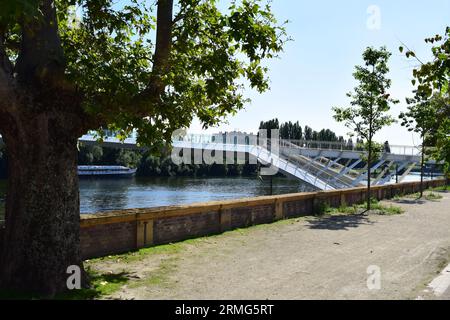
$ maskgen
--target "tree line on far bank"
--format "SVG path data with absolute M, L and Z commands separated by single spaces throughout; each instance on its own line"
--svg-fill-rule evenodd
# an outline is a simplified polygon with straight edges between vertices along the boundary
M 294 122 L 290 121 L 286 122 L 280 122 L 277 117 L 268 121 L 261 121 L 260 124 L 259 129 L 271 130 L 272 129 L 279 129 L 279 134 L 281 139 L 294 140 L 319 141 L 334 142 L 338 142 L 345 146 L 358 148 L 357 146 L 362 146 L 363 140 L 358 138 L 353 142 L 352 138 L 346 139 L 342 136 L 338 136 L 336 133 L 329 129 L 323 129 L 319 131 L 314 130 L 306 124 L 303 129 L 299 122 L 299 121 Z M 267 133 L 270 138 L 270 131 Z
M 160 155 L 155 155 L 148 151 L 118 149 L 96 146 L 80 146 L 78 161 L 79 165 L 119 165 L 137 169 L 137 176 L 156 177 L 189 176 L 256 176 L 258 171 L 258 166 L 255 164 L 239 164 L 184 164 L 178 165 L 173 162 L 169 154 L 165 152 Z

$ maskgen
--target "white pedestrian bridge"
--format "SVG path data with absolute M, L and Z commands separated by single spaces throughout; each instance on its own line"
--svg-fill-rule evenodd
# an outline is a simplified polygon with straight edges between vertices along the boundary
M 257 144 L 256 141 L 263 141 L 255 136 L 244 139 L 229 138 L 217 139 L 217 135 L 193 134 L 184 134 L 172 142 L 173 154 L 180 154 L 182 150 L 195 150 L 209 153 L 213 151 L 224 152 L 236 154 L 248 154 L 250 159 L 267 167 L 260 173 L 269 175 L 278 172 L 303 181 L 321 190 L 330 190 L 360 186 L 364 184 L 367 177 L 367 165 L 363 159 L 365 152 L 358 150 L 355 146 L 337 142 L 275 139 L 270 140 L 264 139 L 264 143 Z M 371 164 L 371 172 L 377 171 L 377 176 L 372 179 L 372 185 L 378 185 L 389 183 L 396 177 L 396 181 L 401 182 L 420 161 L 421 156 L 419 148 L 411 146 L 401 146 L 391 145 L 389 152 L 383 152 L 377 161 Z M 122 141 L 114 137 L 106 137 L 100 142 L 96 136 L 88 134 L 81 137 L 79 141 L 84 144 L 133 149 L 142 149 L 136 143 L 136 138 L 126 139 Z M 402 171 L 401 175 L 395 174 Z M 435 161 L 428 161 L 429 164 Z
M 330 190 L 360 186 L 364 184 L 367 178 L 367 164 L 363 162 L 364 151 L 359 150 L 354 146 L 350 146 L 343 143 L 336 142 L 272 139 L 258 145 L 256 135 L 246 139 L 229 138 L 217 139 L 217 135 L 199 134 L 186 134 L 172 141 L 173 154 L 176 154 L 182 150 L 213 151 L 241 154 L 247 154 L 256 161 L 271 168 L 271 172 L 280 172 L 287 176 L 293 177 L 303 181 L 321 190 Z M 421 160 L 420 148 L 410 146 L 390 145 L 390 152 L 383 152 L 378 160 L 372 163 L 371 169 L 373 173 L 377 168 L 377 176 L 371 180 L 373 185 L 379 185 L 389 183 L 393 180 L 397 172 L 403 172 L 395 178 L 400 183 Z M 107 137 L 100 143 L 107 146 L 136 149 L 138 147 L 134 138 L 127 139 L 122 141 L 112 137 Z M 95 144 L 99 143 L 93 135 L 86 135 L 80 138 L 80 142 L 88 144 Z

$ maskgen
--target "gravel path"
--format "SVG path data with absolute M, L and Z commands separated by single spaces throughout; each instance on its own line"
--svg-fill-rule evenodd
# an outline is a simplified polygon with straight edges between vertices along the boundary
M 392 216 L 336 216 L 324 218 L 307 217 L 230 232 L 220 235 L 187 242 L 178 246 L 182 249 L 170 253 L 153 254 L 140 260 L 126 263 L 119 261 L 93 262 L 92 267 L 103 272 L 116 272 L 124 270 L 136 279 L 114 294 L 111 298 L 132 299 L 415 299 L 430 281 L 450 259 L 450 193 L 440 193 L 444 198 L 437 201 L 417 201 L 410 199 L 396 201 L 395 205 L 400 206 L 406 210 L 404 214 Z M 367 283 L 369 265 L 379 269 L 381 276 L 380 289 L 368 290 Z

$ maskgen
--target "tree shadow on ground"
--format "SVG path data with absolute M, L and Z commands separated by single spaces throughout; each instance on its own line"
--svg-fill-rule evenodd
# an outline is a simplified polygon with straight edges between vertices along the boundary
M 90 288 L 85 288 L 78 290 L 74 290 L 57 296 L 55 299 L 62 300 L 90 300 L 99 298 L 113 292 L 117 290 L 128 282 L 132 277 L 129 273 L 125 272 L 122 272 L 113 274 L 112 273 L 104 274 L 94 274 L 90 273 Z
M 415 205 L 419 204 L 420 205 L 425 204 L 427 201 L 423 198 L 402 198 L 404 199 L 393 200 L 389 200 L 390 202 L 398 204 L 402 204 Z
M 446 190 L 442 190 L 436 189 L 437 190 L 433 190 L 432 192 L 441 193 L 450 193 L 450 190 L 444 189 Z
M 59 294 L 52 298 L 46 297 L 31 293 L 8 291 L 0 291 L 0 300 L 46 300 L 50 299 L 61 300 L 90 300 L 100 298 L 105 295 L 114 291 L 118 288 L 126 284 L 131 278 L 130 274 L 124 272 L 114 274 L 89 274 L 90 282 L 90 288 L 85 288 L 78 290 L 72 290 Z
M 367 215 L 361 214 L 354 214 L 352 215 L 330 216 L 312 220 L 308 220 L 308 227 L 311 229 L 336 230 L 347 230 L 358 227 L 361 225 L 371 225 L 375 223 L 369 220 Z

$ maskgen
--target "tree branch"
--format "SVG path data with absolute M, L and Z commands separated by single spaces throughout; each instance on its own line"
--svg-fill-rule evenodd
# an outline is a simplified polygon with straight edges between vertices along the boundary
M 39 8 L 42 16 L 26 19 L 21 22 L 22 36 L 20 51 L 15 69 L 18 75 L 18 81 L 27 83 L 34 82 L 57 85 L 64 79 L 65 61 L 61 43 L 58 32 L 58 27 L 56 15 L 56 8 L 54 0 L 43 0 Z
M 175 16 L 172 23 L 174 25 L 186 18 L 189 7 L 191 10 L 195 8 L 200 2 L 200 0 L 198 0 L 188 5 L 187 5 L 181 8 L 180 10 Z
M 152 72 L 153 76 L 149 84 L 150 87 L 155 86 L 160 90 L 164 90 L 164 86 L 161 82 L 161 78 L 170 68 L 169 60 L 172 44 L 172 27 L 173 5 L 173 0 L 158 0 L 157 19 L 157 28 L 156 43 L 153 68 Z
M 183 11 L 180 11 L 174 18 L 172 24 L 174 25 L 183 20 L 184 18 L 185 20 L 186 15 L 185 11 L 181 10 Z
M 416 56 L 415 52 L 410 49 L 406 44 L 401 41 L 400 40 L 401 45 L 405 47 L 408 50 L 406 51 L 412 53 L 412 56 L 422 65 L 424 65 L 424 63 Z
M 152 70 L 147 88 L 133 100 L 133 105 L 136 109 L 136 113 L 146 117 L 151 109 L 151 108 L 161 103 L 161 95 L 165 92 L 166 85 L 163 80 L 163 76 L 170 71 L 170 56 L 172 45 L 173 15 L 173 0 L 158 0 L 157 17 L 156 43 Z
M 128 105 L 120 107 L 133 110 L 133 116 L 145 118 L 144 117 L 154 114 L 156 107 L 161 106 L 162 101 L 161 97 L 164 93 L 166 85 L 162 77 L 170 71 L 170 55 L 172 46 L 173 14 L 173 0 L 158 0 L 157 15 L 156 38 L 155 51 L 153 57 L 153 66 L 149 78 L 147 86 L 144 90 L 132 98 Z M 98 97 L 98 104 L 102 106 L 102 112 L 96 114 L 87 125 L 89 129 L 93 129 L 105 126 L 111 121 L 111 116 L 117 113 L 117 106 L 113 106 L 102 101 L 102 97 Z

